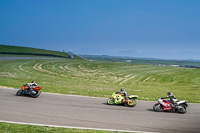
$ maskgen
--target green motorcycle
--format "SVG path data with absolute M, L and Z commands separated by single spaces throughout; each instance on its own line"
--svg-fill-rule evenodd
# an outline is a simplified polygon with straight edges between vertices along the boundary
M 112 97 L 111 97 L 107 100 L 107 104 L 111 105 L 115 104 L 128 105 L 130 107 L 134 107 L 136 104 L 136 99 L 139 97 L 136 95 L 132 95 L 128 96 L 128 100 L 125 100 L 125 98 L 124 94 L 122 94 L 118 92 L 114 93 L 112 95 Z

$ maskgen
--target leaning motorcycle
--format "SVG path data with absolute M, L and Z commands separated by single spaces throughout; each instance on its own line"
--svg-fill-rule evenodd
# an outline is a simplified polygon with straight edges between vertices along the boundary
M 139 97 L 136 95 L 132 95 L 128 96 L 128 98 L 126 101 L 125 98 L 124 94 L 122 94 L 118 92 L 114 93 L 112 95 L 112 97 L 111 97 L 107 100 L 107 104 L 111 105 L 115 104 L 124 105 L 128 105 L 130 107 L 134 107 L 136 104 L 136 99 Z
M 188 103 L 187 105 L 187 100 L 183 100 L 179 101 L 176 99 L 173 101 L 177 104 L 174 105 L 174 107 L 172 107 L 172 102 L 171 104 L 170 100 L 166 100 L 166 99 L 161 98 L 157 100 L 159 101 L 153 106 L 153 110 L 158 112 L 165 111 L 175 111 L 179 113 L 186 113 L 187 111 Z
M 36 87 L 32 89 L 34 90 L 29 89 L 31 88 L 26 85 L 24 85 L 23 84 L 22 89 L 18 90 L 16 94 L 18 96 L 25 95 L 29 95 L 34 98 L 36 98 L 40 95 L 41 91 L 39 91 L 43 88 L 41 87 L 36 86 Z

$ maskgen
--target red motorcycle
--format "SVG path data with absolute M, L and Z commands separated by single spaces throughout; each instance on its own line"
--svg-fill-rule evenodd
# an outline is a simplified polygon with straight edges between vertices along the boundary
M 43 88 L 42 87 L 36 86 L 32 89 L 29 89 L 31 88 L 26 85 L 24 85 L 23 84 L 22 89 L 18 90 L 16 94 L 18 96 L 25 95 L 29 95 L 34 98 L 36 98 L 40 95 L 41 91 L 39 91 Z
M 188 105 L 186 100 L 177 101 L 177 99 L 175 100 L 176 104 L 173 108 L 172 106 L 172 102 L 171 104 L 170 100 L 166 100 L 166 99 L 161 98 L 157 100 L 159 101 L 153 106 L 153 110 L 158 112 L 165 111 L 176 111 L 180 113 L 186 113 L 187 111 L 187 109 Z

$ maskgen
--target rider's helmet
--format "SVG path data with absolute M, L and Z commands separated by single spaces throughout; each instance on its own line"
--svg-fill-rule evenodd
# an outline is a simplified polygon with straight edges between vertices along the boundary
M 33 83 L 35 84 L 35 81 L 30 82 Z
M 169 96 L 173 96 L 173 93 L 172 92 L 168 92 L 167 95 Z
M 121 90 L 122 92 L 126 90 L 122 88 Z

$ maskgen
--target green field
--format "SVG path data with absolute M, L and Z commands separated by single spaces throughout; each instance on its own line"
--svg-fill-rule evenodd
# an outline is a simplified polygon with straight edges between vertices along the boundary
M 142 65 L 130 63 L 108 62 L 89 61 L 76 59 L 64 59 L 54 60 L 50 59 L 46 60 L 39 59 L 29 60 L 0 60 L 0 86 L 5 86 L 17 88 L 21 88 L 22 85 L 35 80 L 38 85 L 43 87 L 42 91 L 47 92 L 67 94 L 82 95 L 92 96 L 99 97 L 110 97 L 113 92 L 117 91 L 121 88 L 125 88 L 129 95 L 132 94 L 138 95 L 140 100 L 151 100 L 155 101 L 159 98 L 166 95 L 167 91 L 172 91 L 178 99 L 182 100 L 184 99 L 190 102 L 195 103 L 200 103 L 200 69 L 196 69 L 175 67 L 164 66 L 146 65 Z
M 4 86 L 17 88 L 21 88 L 22 85 L 35 80 L 38 85 L 43 87 L 42 91 L 46 92 L 89 96 L 102 97 L 110 97 L 112 93 L 118 91 L 122 88 L 125 88 L 129 95 L 133 94 L 138 95 L 140 100 L 155 101 L 159 98 L 165 96 L 168 91 L 170 91 L 174 93 L 178 99 L 185 99 L 193 103 L 200 103 L 200 69 L 182 68 L 178 67 L 164 66 L 152 65 L 147 62 L 143 64 L 121 62 L 101 61 L 90 61 L 81 59 L 76 55 L 74 59 L 64 58 L 68 56 L 66 53 L 41 49 L 37 49 L 33 48 L 12 46 L 0 45 L 0 52 L 7 52 L 11 54 L 0 54 L 0 56 L 27 56 L 25 55 L 17 55 L 11 53 L 30 53 L 62 56 L 62 58 L 48 59 L 32 59 L 4 60 L 0 60 L 0 86 Z M 28 55 L 32 57 L 36 55 Z M 144 60 L 140 61 L 144 63 Z M 159 64 L 159 61 L 155 62 Z
M 40 126 L 30 125 L 14 124 L 7 123 L 1 122 L 0 123 L 0 132 L 3 133 L 78 133 L 76 132 L 81 133 L 117 133 L 119 132 L 109 131 L 99 131 L 95 130 L 79 129 L 72 129 L 68 128 L 52 127 Z

